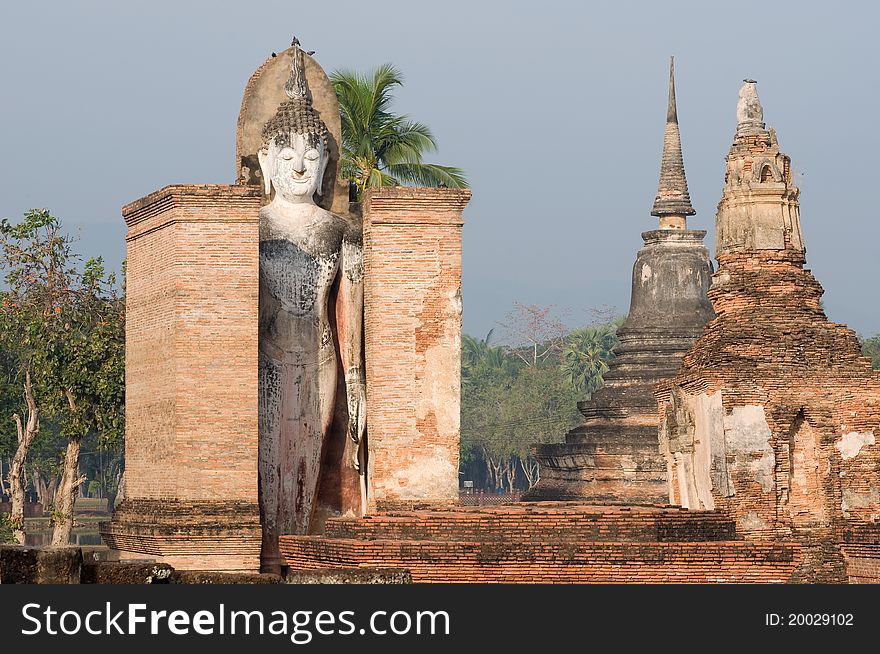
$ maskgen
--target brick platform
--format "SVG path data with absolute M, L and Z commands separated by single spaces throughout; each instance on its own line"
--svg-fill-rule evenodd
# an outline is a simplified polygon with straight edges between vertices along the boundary
M 256 572 L 259 568 L 259 555 L 261 535 L 258 511 L 252 503 L 197 501 L 126 499 L 117 509 L 111 522 L 101 524 L 101 534 L 108 546 L 118 551 L 121 560 L 151 558 L 177 568 L 213 571 L 240 572 Z
M 409 569 L 416 583 L 786 583 L 801 559 L 800 548 L 788 542 L 751 543 L 736 539 L 734 523 L 724 513 L 645 505 L 598 505 L 538 502 L 491 507 L 453 507 L 382 513 L 362 519 L 333 518 L 327 522 L 325 536 L 289 536 L 281 538 L 281 551 L 291 568 L 318 569 L 333 567 L 396 567 Z

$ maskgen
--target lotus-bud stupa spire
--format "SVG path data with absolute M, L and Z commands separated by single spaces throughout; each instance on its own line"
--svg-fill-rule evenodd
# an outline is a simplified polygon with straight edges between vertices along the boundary
M 667 112 L 667 120 L 665 130 L 659 183 L 651 214 L 660 218 L 660 229 L 686 229 L 686 217 L 696 213 L 691 204 L 684 167 L 676 106 L 674 76 L 674 58 L 670 57 L 669 94 Z

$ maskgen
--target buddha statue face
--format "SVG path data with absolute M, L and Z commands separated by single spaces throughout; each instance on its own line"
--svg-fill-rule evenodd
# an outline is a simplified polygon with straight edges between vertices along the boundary
M 289 132 L 271 139 L 266 146 L 259 154 L 259 160 L 265 182 L 265 190 L 268 195 L 273 187 L 279 197 L 290 203 L 314 202 L 313 198 L 315 193 L 321 193 L 323 176 L 327 163 L 327 155 L 322 139 L 312 134 L 301 134 L 294 132 Z

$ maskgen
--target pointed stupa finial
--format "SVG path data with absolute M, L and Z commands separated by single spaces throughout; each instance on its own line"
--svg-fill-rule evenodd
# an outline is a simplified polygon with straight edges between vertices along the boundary
M 739 93 L 739 99 L 737 105 L 737 133 L 761 131 L 765 130 L 765 124 L 763 121 L 763 109 L 757 94 L 756 81 L 752 79 L 743 79 L 743 84 Z
M 677 114 L 675 94 L 674 73 L 674 56 L 670 56 L 669 84 L 667 118 L 667 123 L 678 123 Z
M 660 218 L 661 227 L 685 229 L 685 217 L 696 213 L 691 205 L 684 168 L 676 106 L 674 79 L 674 58 L 670 57 L 669 95 L 659 183 L 651 214 Z

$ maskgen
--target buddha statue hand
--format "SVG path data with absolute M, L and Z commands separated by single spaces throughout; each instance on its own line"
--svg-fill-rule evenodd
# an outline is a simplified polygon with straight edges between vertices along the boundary
M 352 464 L 355 469 L 360 471 L 362 450 L 364 445 L 363 438 L 366 427 L 366 401 L 365 384 L 361 370 L 358 366 L 347 370 L 346 379 L 346 387 L 349 418 L 348 423 L 347 433 L 352 442 L 358 444 L 358 448 L 353 448 Z

